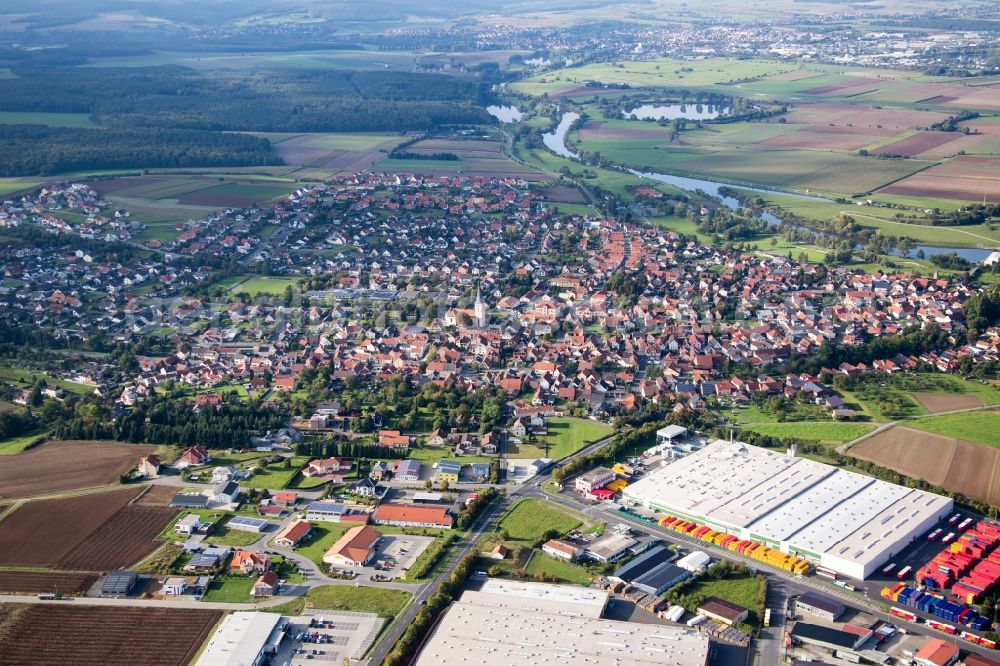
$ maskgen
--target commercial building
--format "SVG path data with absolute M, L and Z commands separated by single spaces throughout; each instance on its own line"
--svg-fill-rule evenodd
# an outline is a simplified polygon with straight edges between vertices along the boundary
M 800 596 L 796 601 L 795 607 L 797 612 L 808 613 L 831 622 L 834 622 L 846 612 L 846 606 L 842 603 L 831 598 L 813 592 L 809 592 Z
M 601 619 L 608 597 L 608 592 L 585 588 L 489 579 L 479 591 L 465 591 L 443 616 L 415 661 L 416 666 L 453 666 L 473 664 L 484 666 L 535 666 L 570 663 L 597 666 L 628 664 L 639 666 L 670 664 L 674 666 L 707 666 L 710 648 L 707 635 L 684 627 L 627 623 Z
M 599 467 L 584 473 L 575 479 L 575 491 L 585 493 L 591 493 L 606 486 L 617 478 L 615 472 L 605 467 Z
M 227 528 L 243 531 L 261 533 L 268 527 L 269 523 L 265 520 L 242 516 L 235 516 L 228 521 Z
M 461 465 L 456 462 L 443 460 L 438 463 L 437 479 L 438 483 L 446 482 L 450 484 L 457 483 L 460 475 Z
M 658 596 L 675 586 L 691 577 L 691 573 L 670 563 L 662 563 L 632 581 L 632 586 L 648 594 Z
M 290 524 L 276 536 L 274 540 L 275 544 L 279 546 L 293 548 L 312 534 L 312 526 L 308 521 L 302 520 L 296 520 Z
M 365 565 L 371 560 L 375 553 L 375 548 L 383 535 L 371 526 L 358 526 L 348 530 L 342 537 L 327 550 L 323 557 L 325 563 L 338 566 L 360 567 Z
M 385 503 L 378 506 L 374 513 L 374 521 L 378 524 L 384 524 L 402 527 L 426 527 L 451 529 L 453 522 L 453 518 L 447 507 L 426 505 Z
M 402 481 L 418 481 L 420 478 L 421 464 L 418 460 L 406 459 L 399 462 L 395 472 L 395 479 Z
M 630 583 L 662 564 L 672 562 L 677 556 L 675 552 L 665 546 L 658 546 L 651 549 L 646 553 L 619 568 L 610 577 L 623 583 Z
M 761 543 L 785 553 L 800 556 L 844 575 L 863 580 L 953 510 L 953 500 L 924 491 L 907 488 L 809 460 L 794 457 L 737 442 L 715 441 L 695 452 L 667 464 L 624 489 L 622 502 L 706 525 L 711 529 Z
M 100 592 L 101 596 L 106 597 L 123 597 L 128 596 L 138 581 L 138 574 L 126 571 L 115 571 L 107 574 L 101 583 Z
M 688 429 L 678 425 L 670 425 L 658 430 L 656 434 L 658 444 L 671 444 L 676 440 L 686 437 L 688 433 Z
M 697 573 L 702 571 L 710 565 L 712 559 L 707 554 L 701 551 L 694 551 L 677 561 L 677 566 L 692 573 Z
M 569 561 L 574 561 L 582 554 L 583 549 L 575 544 L 562 540 L 552 539 L 543 544 L 542 549 L 543 553 L 552 557 Z
M 955 645 L 941 639 L 933 638 L 926 643 L 914 656 L 914 661 L 921 666 L 951 666 L 957 662 L 960 655 L 959 648 Z
M 622 558 L 629 552 L 631 548 L 639 543 L 636 539 L 624 534 L 616 534 L 612 533 L 596 540 L 589 544 L 585 550 L 585 555 L 591 559 L 601 562 L 614 562 Z
M 208 644 L 196 663 L 196 666 L 258 666 L 276 652 L 284 636 L 288 622 L 287 618 L 277 614 L 262 612 L 234 612 L 226 617 L 209 640 Z
M 792 628 L 790 633 L 793 639 L 797 639 L 805 644 L 819 647 L 835 652 L 852 651 L 856 650 L 873 636 L 871 631 L 860 634 L 839 630 L 824 626 L 801 622 L 797 622 Z
M 698 613 L 725 624 L 733 625 L 745 621 L 749 614 L 749 610 L 743 607 L 728 601 L 715 597 L 709 597 L 701 603 L 697 609 Z

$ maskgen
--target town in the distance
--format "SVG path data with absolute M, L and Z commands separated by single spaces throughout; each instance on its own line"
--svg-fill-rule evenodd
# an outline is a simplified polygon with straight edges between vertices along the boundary
M 4 666 L 461 666 L 603 666 L 1000 665 L 1000 8 L 992 1 L 711 0 L 323 3 L 312 0 L 117 1 L 0 2 L 0 663 Z

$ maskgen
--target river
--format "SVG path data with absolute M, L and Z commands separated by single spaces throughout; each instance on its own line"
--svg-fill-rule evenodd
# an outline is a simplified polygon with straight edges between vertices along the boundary
M 486 107 L 488 113 L 503 123 L 515 123 L 520 121 L 523 117 L 523 113 L 516 106 L 505 106 L 491 105 Z
M 736 198 L 721 195 L 719 191 L 722 187 L 733 188 L 760 193 L 771 193 L 794 198 L 831 203 L 837 203 L 830 199 L 816 196 L 746 185 L 738 185 L 705 179 L 649 172 L 643 172 L 633 169 L 626 169 L 631 174 L 671 185 L 690 192 L 701 191 L 720 200 L 722 204 L 734 210 L 739 210 L 742 206 Z M 560 156 L 572 159 L 578 159 L 578 155 L 568 150 L 565 144 L 565 139 L 570 127 L 580 116 L 574 112 L 566 112 L 554 132 L 543 135 L 543 141 L 548 148 Z M 961 248 L 925 245 L 915 245 L 909 256 L 915 256 L 918 251 L 922 250 L 927 258 L 934 255 L 954 253 L 970 262 L 981 262 L 991 254 L 992 250 L 976 248 Z M 759 216 L 773 226 L 779 226 L 783 223 L 777 216 L 762 210 Z M 819 236 L 825 234 L 802 226 L 786 223 L 790 226 Z M 900 256 L 899 250 L 893 250 L 892 256 Z

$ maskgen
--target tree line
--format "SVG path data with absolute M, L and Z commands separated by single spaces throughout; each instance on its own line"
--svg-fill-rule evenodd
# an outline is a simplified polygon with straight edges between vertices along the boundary
M 284 163 L 273 151 L 269 140 L 242 134 L 189 130 L 147 128 L 107 129 L 56 128 L 39 125 L 0 125 L 0 176 L 50 175 L 62 172 L 89 169 L 113 169 L 275 165 Z

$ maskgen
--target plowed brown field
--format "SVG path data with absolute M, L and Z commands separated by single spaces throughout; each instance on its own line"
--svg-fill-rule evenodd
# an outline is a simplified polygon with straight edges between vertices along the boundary
M 0 459 L 0 499 L 20 498 L 104 485 L 117 482 L 121 474 L 135 466 L 141 457 L 153 452 L 155 447 L 147 445 L 125 444 L 103 441 L 49 441 L 26 451 Z
M 75 666 L 107 666 L 141 664 L 145 666 L 184 666 L 191 661 L 222 615 L 220 611 L 126 607 L 36 605 L 20 607 L 7 604 L 0 606 L 0 661 L 5 666 L 50 666 L 54 664 L 71 664 Z
M 897 426 L 865 440 L 849 449 L 847 454 L 894 470 L 908 477 L 918 478 L 951 491 L 960 493 L 971 498 L 1000 505 L 1000 449 L 904 427 Z
M 74 594 L 85 592 L 95 583 L 99 576 L 95 573 L 65 572 L 0 571 L 0 593 L 51 593 Z
M 40 567 L 54 567 L 138 494 L 139 489 L 133 487 L 115 491 L 105 492 L 66 499 L 33 501 L 21 506 L 0 522 L 0 565 Z

